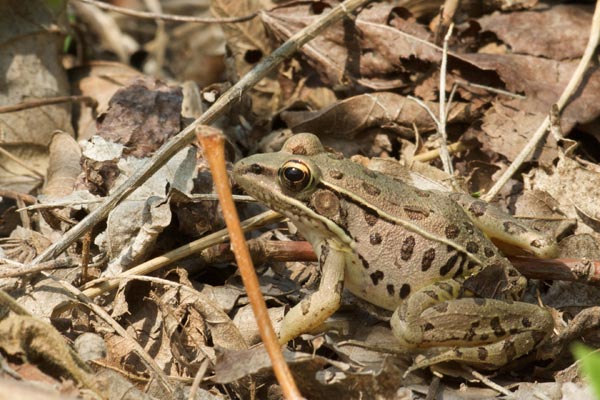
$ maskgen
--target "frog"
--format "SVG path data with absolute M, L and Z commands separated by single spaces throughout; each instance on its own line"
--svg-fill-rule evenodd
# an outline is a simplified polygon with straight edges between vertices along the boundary
M 543 258 L 554 257 L 558 251 L 556 241 L 524 225 L 517 219 L 482 201 L 465 194 L 420 189 L 406 182 L 369 169 L 324 147 L 315 134 L 299 132 L 288 139 L 279 152 L 252 155 L 237 162 L 233 169 L 234 179 L 246 192 L 270 208 L 286 216 L 312 245 L 319 262 L 321 277 L 318 289 L 293 306 L 283 318 L 278 335 L 281 345 L 317 328 L 340 307 L 343 289 L 375 306 L 391 312 L 390 326 L 400 349 L 421 352 L 410 367 L 411 371 L 444 362 L 454 361 L 490 369 L 498 368 L 531 352 L 549 337 L 554 325 L 552 315 L 545 307 L 520 301 L 528 280 L 518 272 L 490 238 L 506 239 L 514 247 Z

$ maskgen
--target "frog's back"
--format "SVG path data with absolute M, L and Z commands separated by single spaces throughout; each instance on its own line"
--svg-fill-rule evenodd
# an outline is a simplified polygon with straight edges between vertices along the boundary
M 386 309 L 394 310 L 401 301 L 417 290 L 434 282 L 447 279 L 456 279 L 460 281 L 490 266 L 514 276 L 519 275 L 481 231 L 475 227 L 462 208 L 443 193 L 420 190 L 345 159 L 334 159 L 332 155 L 323 153 L 314 159 L 321 170 L 320 190 L 335 195 L 339 200 L 341 212 L 333 218 L 353 240 L 354 257 L 349 260 L 346 273 L 346 287 L 357 296 Z M 491 297 L 502 297 L 499 292 Z

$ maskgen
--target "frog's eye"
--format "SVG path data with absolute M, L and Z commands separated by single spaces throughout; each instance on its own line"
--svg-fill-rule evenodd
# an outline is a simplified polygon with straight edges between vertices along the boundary
M 283 164 L 279 170 L 278 174 L 281 185 L 290 190 L 296 192 L 302 191 L 310 187 L 313 182 L 313 175 L 309 167 L 301 161 L 297 160 L 289 160 Z

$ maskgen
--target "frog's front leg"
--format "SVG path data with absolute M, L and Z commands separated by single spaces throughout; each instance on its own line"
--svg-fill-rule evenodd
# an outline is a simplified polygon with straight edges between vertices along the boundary
M 340 305 L 343 288 L 344 275 L 346 256 L 342 250 L 338 250 L 333 246 L 329 244 L 323 244 L 320 249 L 319 254 L 319 260 L 321 268 L 321 280 L 318 290 L 306 297 L 286 314 L 282 322 L 279 333 L 279 342 L 284 344 L 302 334 L 318 327 L 338 309 Z
M 394 333 L 405 347 L 414 348 L 437 347 L 413 365 L 410 370 L 420 368 L 442 362 L 454 360 L 482 366 L 500 366 L 531 351 L 550 333 L 553 326 L 553 320 L 549 312 L 537 305 L 520 302 L 482 298 L 458 298 L 462 291 L 460 283 L 453 279 L 432 284 L 411 295 L 393 314 L 391 323 Z

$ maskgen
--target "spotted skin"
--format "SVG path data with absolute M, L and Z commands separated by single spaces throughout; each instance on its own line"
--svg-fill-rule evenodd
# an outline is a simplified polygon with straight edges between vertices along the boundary
M 499 211 L 485 203 L 461 195 L 421 190 L 368 169 L 325 150 L 315 135 L 299 134 L 289 139 L 279 153 L 250 156 L 236 164 L 234 170 L 235 179 L 249 194 L 290 218 L 318 253 L 322 270 L 322 277 L 319 289 L 290 310 L 284 319 L 279 334 L 282 343 L 317 327 L 339 307 L 342 286 L 359 297 L 377 306 L 393 311 L 391 325 L 401 347 L 423 349 L 425 357 L 416 359 L 412 369 L 452 360 L 487 366 L 499 366 L 532 350 L 551 331 L 552 319 L 546 310 L 535 305 L 515 301 L 523 291 L 526 281 L 479 228 L 491 224 L 505 235 L 517 233 L 519 246 L 530 249 L 532 241 L 547 254 L 552 251 L 552 241 L 532 232 L 513 219 L 498 219 Z M 493 277 L 491 282 L 477 277 Z

